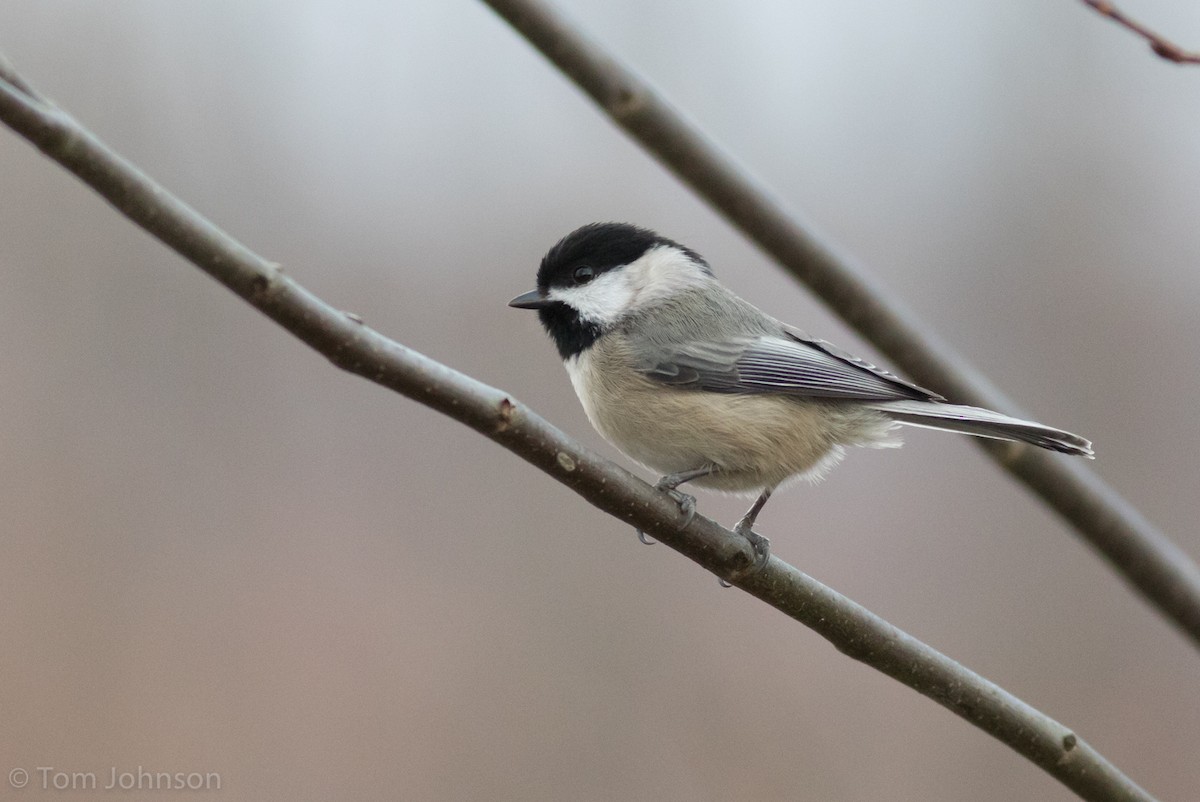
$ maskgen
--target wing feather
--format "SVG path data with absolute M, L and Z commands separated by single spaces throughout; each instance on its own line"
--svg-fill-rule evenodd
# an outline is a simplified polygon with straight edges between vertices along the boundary
M 640 360 L 640 369 L 649 379 L 673 386 L 724 393 L 779 394 L 819 398 L 878 401 L 907 399 L 942 400 L 940 396 L 846 353 L 824 341 L 810 338 L 795 330 L 786 329 L 783 336 L 765 336 L 735 338 L 721 342 L 697 341 L 649 347 Z

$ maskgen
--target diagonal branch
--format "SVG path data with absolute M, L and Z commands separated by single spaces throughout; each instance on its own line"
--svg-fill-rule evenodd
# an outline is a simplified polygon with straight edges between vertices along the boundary
M 38 97 L 0 58 L 0 119 L 90 186 L 119 211 L 330 360 L 336 366 L 402 394 L 462 422 L 531 463 L 603 511 L 641 529 L 718 575 L 729 576 L 746 567 L 754 557 L 746 541 L 701 515 L 679 530 L 682 514 L 673 501 L 623 469 L 589 451 L 510 396 L 392 341 L 313 295 L 271 263 L 249 250 L 117 155 L 65 113 Z M 999 687 L 773 556 L 765 569 L 737 585 L 819 633 L 842 652 L 906 684 L 1005 743 L 1087 800 L 1153 800 L 1148 794 L 1070 730 Z
M 542 0 L 486 0 L 487 4 L 583 90 L 637 142 L 811 290 L 863 336 L 918 382 L 957 402 L 1020 414 L 1011 402 L 931 332 L 868 273 L 806 228 L 770 193 L 646 83 Z M 1200 646 L 1200 571 L 1187 555 L 1091 471 L 1076 463 L 1037 449 L 973 438 L 998 464 L 1028 486 L 1102 554 L 1126 580 Z
M 1153 31 L 1141 23 L 1129 17 L 1106 0 L 1081 0 L 1087 5 L 1101 14 L 1146 40 L 1153 52 L 1164 59 L 1179 64 L 1200 64 L 1200 52 L 1186 50 Z

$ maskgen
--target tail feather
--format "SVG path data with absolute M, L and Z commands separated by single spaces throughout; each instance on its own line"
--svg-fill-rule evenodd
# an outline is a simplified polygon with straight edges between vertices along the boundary
M 1027 443 L 1043 448 L 1068 454 L 1094 458 L 1091 441 L 1077 435 L 1038 423 L 1019 419 L 977 407 L 915 400 L 900 400 L 870 405 L 901 424 L 964 433 L 976 436 Z

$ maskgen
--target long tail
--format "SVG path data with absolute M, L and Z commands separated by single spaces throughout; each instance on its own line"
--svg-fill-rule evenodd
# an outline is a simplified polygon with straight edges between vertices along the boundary
M 963 433 L 983 437 L 1022 442 L 1063 453 L 1095 458 L 1091 442 L 1077 435 L 1034 422 L 1019 419 L 977 407 L 914 400 L 880 402 L 871 406 L 902 424 Z

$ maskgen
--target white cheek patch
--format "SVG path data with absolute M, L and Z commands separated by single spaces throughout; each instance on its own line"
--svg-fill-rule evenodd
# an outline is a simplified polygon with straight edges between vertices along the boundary
M 641 306 L 663 301 L 681 292 L 709 281 L 711 277 L 701 266 L 678 249 L 670 246 L 663 245 L 650 250 L 626 268 L 631 277 L 630 282 L 634 290 L 633 306 Z
M 548 298 L 565 303 L 575 309 L 583 319 L 604 326 L 615 321 L 630 308 L 634 295 L 625 270 L 618 269 L 605 272 L 589 283 L 578 287 L 553 288 L 548 291 Z
M 581 286 L 551 288 L 547 294 L 549 298 L 565 303 L 575 309 L 583 319 L 603 327 L 612 324 L 624 315 L 646 306 L 666 300 L 683 291 L 711 280 L 710 275 L 698 264 L 675 247 L 663 245 L 651 249 L 631 263 L 602 273 L 589 283 Z

